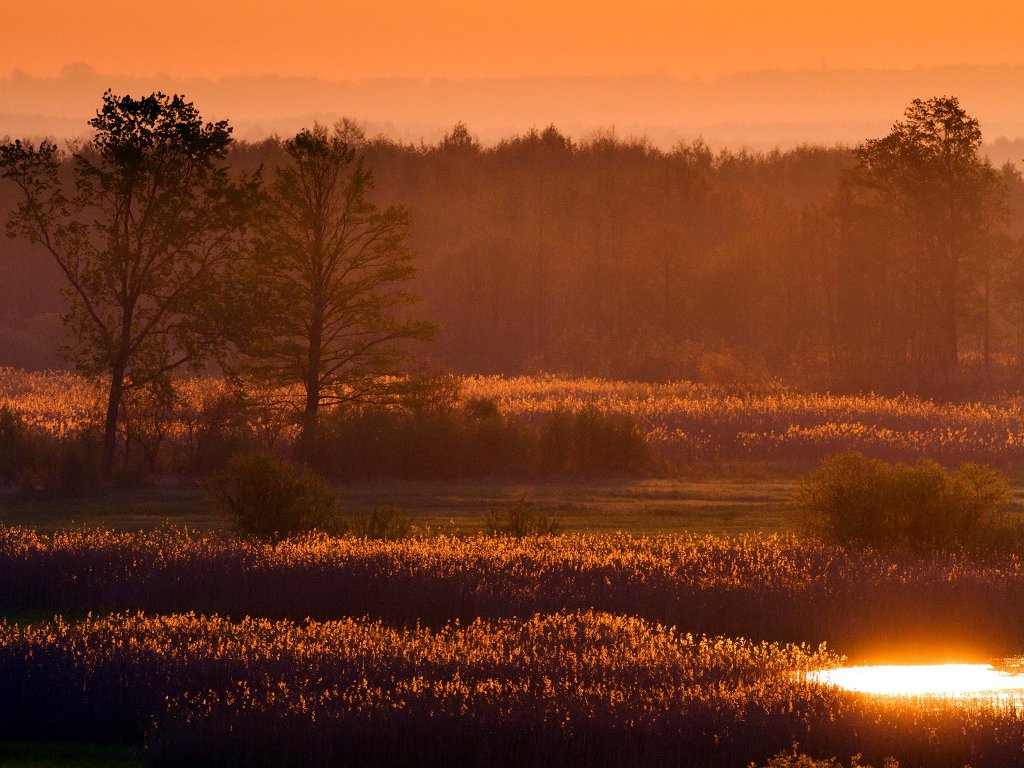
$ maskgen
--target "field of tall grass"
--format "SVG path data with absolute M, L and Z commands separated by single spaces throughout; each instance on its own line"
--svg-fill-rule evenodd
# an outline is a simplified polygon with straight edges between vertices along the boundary
M 438 537 L 389 541 L 313 536 L 270 544 L 209 533 L 76 531 L 45 535 L 3 528 L 0 549 L 0 634 L 0 738 L 108 741 L 144 745 L 148 765 L 218 765 L 747 766 L 793 747 L 822 759 L 860 754 L 877 765 L 891 755 L 905 768 L 1015 765 L 1024 760 L 1024 720 L 1012 702 L 912 702 L 859 696 L 806 680 L 803 673 L 840 664 L 842 654 L 891 658 L 902 652 L 988 656 L 1020 652 L 1024 626 L 1024 563 L 1012 554 L 980 559 L 954 554 L 917 554 L 854 550 L 788 536 L 747 537 L 586 535 L 526 537 Z
M 8 734 L 119 739 L 146 739 L 153 765 L 549 765 L 626 764 L 675 765 L 682 753 L 705 765 L 759 756 L 764 746 L 780 749 L 807 731 L 801 720 L 830 700 L 829 693 L 794 676 L 835 662 L 829 655 L 808 649 L 717 638 L 699 639 L 634 618 L 589 612 L 538 615 L 523 621 L 484 621 L 399 631 L 369 619 L 295 623 L 248 619 L 233 623 L 215 616 L 122 614 L 67 623 L 59 620 L 26 627 L 0 626 L 0 727 Z M 756 733 L 771 723 L 771 735 Z
M 0 625 L 0 729 L 7 734 L 144 740 L 149 765 L 331 766 L 335 765 L 652 766 L 744 766 L 798 743 L 811 753 L 895 755 L 911 766 L 1006 765 L 1020 757 L 1024 723 L 1011 708 L 985 702 L 964 706 L 942 701 L 922 709 L 869 700 L 805 681 L 804 672 L 835 665 L 839 659 L 823 650 L 724 638 L 700 638 L 636 618 L 597 612 L 559 612 L 526 618 L 397 630 L 376 621 L 293 622 L 246 619 L 235 623 L 216 616 L 119 614 L 72 622 L 56 620 L 29 626 Z
M 386 411 L 366 409 L 327 416 L 323 425 L 320 470 L 339 480 L 374 476 L 432 478 L 499 475 L 669 474 L 694 463 L 753 460 L 810 463 L 832 453 L 851 450 L 888 460 L 915 460 L 924 455 L 951 466 L 968 460 L 1006 468 L 1024 467 L 1024 399 L 1008 395 L 981 402 L 945 403 L 908 396 L 805 394 L 780 389 L 741 393 L 691 383 L 655 384 L 546 376 L 509 378 L 476 376 L 456 379 L 456 397 L 430 407 Z M 134 460 L 165 471 L 198 472 L 223 464 L 235 449 L 258 446 L 287 451 L 297 433 L 285 404 L 299 393 L 286 391 L 238 400 L 222 379 L 198 378 L 178 382 L 172 398 L 137 397 L 128 403 L 123 439 Z M 102 412 L 100 385 L 68 373 L 30 373 L 6 368 L 0 372 L 0 409 L 16 415 L 33 434 L 69 441 L 95 430 Z
M 988 660 L 1024 654 L 1024 561 L 1013 544 L 967 551 L 855 546 L 790 535 L 537 534 L 496 523 L 492 535 L 421 535 L 393 540 L 314 533 L 276 540 L 167 527 L 141 533 L 82 528 L 45 532 L 1 526 L 0 530 L 0 740 L 93 741 L 143 746 L 148 765 L 701 766 L 747 768 L 782 752 L 881 764 L 891 756 L 904 768 L 1024 765 L 1024 716 L 1013 701 L 890 700 L 843 692 L 808 680 L 805 672 L 852 661 Z M 1024 399 L 952 404 L 903 397 L 810 395 L 771 390 L 742 394 L 690 384 L 656 385 L 549 377 L 519 378 L 466 377 L 446 403 L 332 414 L 324 420 L 320 469 L 333 478 L 670 474 L 694 462 L 776 460 L 804 465 L 843 449 L 899 461 L 928 456 L 950 465 L 971 459 L 1009 469 L 1024 465 Z M 220 379 L 180 381 L 172 397 L 130 402 L 121 439 L 126 469 L 141 461 L 150 471 L 201 474 L 255 446 L 287 452 L 296 432 L 285 411 L 238 399 Z M 76 376 L 5 371 L 0 373 L 0 486 L 87 488 L 88 462 L 100 405 L 100 386 Z M 773 765 L 813 766 L 795 757 Z
M 0 610 L 12 613 L 50 611 L 74 615 L 123 611 L 216 613 L 227 616 L 330 620 L 345 616 L 373 616 L 398 626 L 584 610 L 630 615 L 700 633 L 789 642 L 827 642 L 843 654 L 888 657 L 902 649 L 940 654 L 948 649 L 991 656 L 1018 653 L 1024 633 L 1024 561 L 1015 553 L 978 557 L 955 553 L 911 553 L 849 548 L 788 535 L 749 535 L 727 538 L 697 535 L 572 534 L 534 537 L 440 536 L 389 541 L 315 535 L 271 543 L 216 534 L 161 530 L 143 533 L 78 530 L 47 534 L 0 528 Z

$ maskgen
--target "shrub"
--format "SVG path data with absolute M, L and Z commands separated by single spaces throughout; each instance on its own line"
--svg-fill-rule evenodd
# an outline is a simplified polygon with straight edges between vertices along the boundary
M 587 407 L 579 412 L 556 410 L 546 415 L 540 426 L 538 468 L 542 475 L 585 475 L 628 474 L 643 470 L 649 464 L 650 456 L 644 435 L 637 422 L 627 414 L 610 413 Z
M 14 482 L 29 460 L 30 447 L 27 427 L 21 415 L 7 406 L 1 406 L 0 411 L 0 485 Z
M 171 382 L 165 379 L 142 388 L 129 390 L 122 401 L 122 435 L 125 441 L 126 465 L 144 466 L 147 471 L 155 471 L 164 445 L 170 434 L 181 407 L 179 396 Z
M 488 514 L 485 520 L 485 530 L 491 535 L 501 535 L 519 538 L 527 536 L 554 535 L 561 533 L 562 526 L 553 518 L 536 509 L 532 501 L 528 501 L 523 497 L 518 497 L 509 507 L 502 511 Z
M 341 528 L 337 508 L 337 500 L 324 479 L 304 467 L 263 452 L 248 452 L 234 455 L 223 470 L 214 477 L 211 486 L 211 499 L 215 510 L 231 518 L 241 531 L 261 537 L 277 539 L 312 530 L 336 532 Z
M 323 474 L 337 480 L 395 477 L 419 479 L 455 479 L 471 477 L 498 477 L 598 476 L 638 473 L 651 465 L 651 452 L 640 424 L 631 415 L 586 408 L 576 411 L 561 408 L 534 418 L 507 418 L 492 398 L 470 398 L 461 409 L 412 410 L 368 408 L 329 413 L 322 422 L 314 463 Z
M 190 470 L 205 473 L 224 468 L 234 455 L 257 451 L 257 443 L 250 424 L 250 414 L 246 412 L 245 404 L 233 395 L 221 395 L 203 403 L 192 423 L 192 443 L 183 464 Z
M 577 470 L 588 475 L 614 473 L 632 473 L 641 471 L 648 465 L 650 458 L 647 443 L 643 432 L 636 420 L 629 414 L 606 412 L 591 408 L 579 412 L 575 418 L 578 463 Z
M 476 420 L 500 420 L 501 414 L 497 401 L 492 398 L 474 397 L 466 401 L 464 408 L 467 415 Z
M 931 460 L 919 460 L 916 465 L 891 464 L 850 451 L 826 459 L 804 479 L 794 499 L 802 513 L 804 526 L 825 539 L 878 546 L 896 546 L 914 549 L 943 549 L 983 546 L 1005 537 L 1010 528 L 1004 513 L 1010 497 L 1007 481 L 991 468 L 975 464 L 964 464 L 952 473 Z
M 358 537 L 377 540 L 396 540 L 407 538 L 412 530 L 413 519 L 411 515 L 406 514 L 392 507 L 379 507 L 367 512 L 356 513 L 351 516 L 349 531 Z
M 37 429 L 29 428 L 20 436 L 15 481 L 21 492 L 33 495 L 81 495 L 94 491 L 113 480 L 116 485 L 128 485 L 133 479 L 127 467 L 118 466 L 114 478 L 104 478 L 100 468 L 100 436 L 97 431 L 88 429 L 63 437 L 59 437 Z

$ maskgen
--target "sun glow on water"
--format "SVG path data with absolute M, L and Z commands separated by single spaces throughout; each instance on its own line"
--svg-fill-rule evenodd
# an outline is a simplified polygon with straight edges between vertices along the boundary
M 936 665 L 909 665 L 855 666 L 814 672 L 809 675 L 810 680 L 837 686 L 846 690 L 884 696 L 928 696 L 958 698 L 971 698 L 990 697 L 1019 700 L 1024 698 L 1024 675 L 1003 672 L 985 664 L 940 664 Z

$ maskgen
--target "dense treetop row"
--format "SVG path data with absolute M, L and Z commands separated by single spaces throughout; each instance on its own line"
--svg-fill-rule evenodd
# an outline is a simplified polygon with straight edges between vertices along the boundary
M 763 154 L 712 152 L 700 141 L 667 152 L 610 134 L 574 144 L 553 126 L 483 148 L 460 123 L 436 145 L 407 145 L 366 137 L 351 121 L 251 144 L 232 143 L 227 123 L 208 124 L 185 99 L 154 94 L 138 100 L 107 93 L 92 125 L 96 138 L 73 154 L 48 144 L 5 144 L 0 202 L 16 240 L 5 244 L 0 348 L 4 363 L 47 364 L 61 339 L 69 362 L 110 382 L 104 453 L 111 456 L 120 400 L 131 388 L 158 388 L 178 368 L 218 363 L 253 386 L 291 381 L 306 390 L 300 411 L 304 441 L 314 439 L 320 407 L 410 394 L 379 388 L 380 374 L 409 371 L 412 352 L 434 369 L 509 374 L 543 370 L 649 380 L 686 379 L 747 384 L 779 378 L 805 387 L 911 389 L 946 395 L 1016 384 L 1024 353 L 1024 183 L 1015 167 L 993 168 L 980 155 L 981 129 L 954 97 L 915 100 L 890 134 L 852 149 L 813 147 Z

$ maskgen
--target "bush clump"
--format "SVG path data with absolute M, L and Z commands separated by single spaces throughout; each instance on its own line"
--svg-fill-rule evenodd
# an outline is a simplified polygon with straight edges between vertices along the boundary
M 242 532 L 274 540 L 313 530 L 340 533 L 344 527 L 340 522 L 337 499 L 323 478 L 304 467 L 265 452 L 246 452 L 233 455 L 223 470 L 214 476 L 211 485 L 211 500 L 215 510 L 229 517 Z
M 392 541 L 408 538 L 413 533 L 413 517 L 395 508 L 386 506 L 374 508 L 368 511 L 355 513 L 350 518 L 348 528 L 350 533 L 359 538 Z
M 17 412 L 5 405 L 0 408 L 0 486 L 14 482 L 29 461 L 30 447 L 27 427 L 21 415 Z
M 912 465 L 902 463 L 890 464 L 852 451 L 827 458 L 804 479 L 794 499 L 801 512 L 805 527 L 823 538 L 837 542 L 918 550 L 942 550 L 983 547 L 1007 540 L 1013 529 L 1005 515 L 1010 497 L 1007 481 L 992 468 L 976 464 L 964 464 L 952 472 L 933 461 L 923 459 Z
M 529 419 L 507 418 L 493 400 L 474 397 L 461 408 L 422 410 L 368 408 L 334 412 L 324 419 L 313 461 L 318 470 L 335 481 L 398 478 L 425 480 L 494 477 L 600 477 L 641 474 L 650 469 L 653 456 L 640 424 L 630 415 L 587 409 L 576 412 L 564 408 Z
M 485 520 L 485 529 L 488 534 L 494 536 L 508 536 L 516 538 L 531 536 L 556 535 L 562 533 L 562 526 L 557 520 L 537 509 L 532 501 L 528 501 L 524 496 L 516 499 L 504 510 L 488 514 Z

